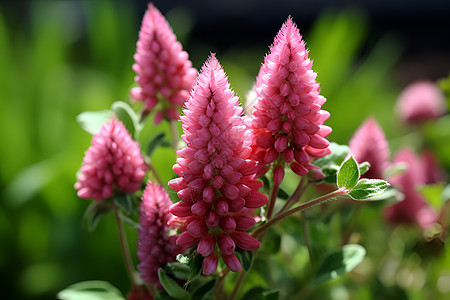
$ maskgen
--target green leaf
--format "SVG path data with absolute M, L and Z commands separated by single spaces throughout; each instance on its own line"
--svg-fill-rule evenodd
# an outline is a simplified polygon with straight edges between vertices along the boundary
M 113 196 L 113 200 L 116 206 L 122 210 L 126 215 L 130 215 L 131 214 L 133 210 L 133 206 L 131 198 L 128 194 L 117 194 Z
M 153 138 L 149 143 L 147 147 L 147 155 L 150 156 L 151 156 L 155 149 L 159 146 L 163 144 L 166 133 L 164 132 L 162 132 L 153 137 Z
M 117 101 L 112 104 L 111 109 L 119 120 L 124 124 L 126 128 L 133 137 L 136 137 L 138 131 L 140 130 L 139 125 L 138 118 L 136 114 L 132 108 L 126 103 L 122 101 Z
M 107 121 L 111 119 L 112 111 L 110 110 L 103 110 L 101 111 L 88 111 L 80 113 L 76 118 L 77 122 L 78 122 L 82 129 L 91 134 L 94 135 L 99 132 L 103 124 Z
M 167 293 L 170 296 L 176 299 L 189 299 L 189 293 L 185 290 L 173 279 L 166 274 L 162 268 L 159 268 L 158 273 L 159 280 L 164 289 Z
M 119 217 L 122 221 L 130 226 L 135 229 L 141 228 L 140 223 L 125 215 L 119 212 Z
M 203 256 L 199 254 L 198 254 L 194 256 L 194 258 L 190 261 L 189 265 L 190 271 L 190 278 L 191 280 L 195 278 L 200 274 L 202 270 Z
M 241 264 L 245 271 L 248 271 L 250 268 L 252 263 L 253 257 L 253 253 L 250 251 L 246 251 L 239 248 L 235 248 L 235 253 L 241 263 Z
M 285 200 L 289 198 L 289 197 L 288 193 L 282 188 L 280 186 L 278 192 L 277 197 L 281 199 L 285 199 Z
M 327 183 L 334 184 L 336 183 L 336 175 L 338 171 L 340 166 L 344 161 L 350 152 L 349 146 L 344 145 L 340 145 L 335 143 L 331 143 L 329 147 L 331 153 L 321 158 L 314 160 L 314 165 L 318 166 L 326 176 L 323 180 Z
M 370 163 L 366 161 L 367 162 L 364 162 L 358 165 L 360 173 L 360 177 L 361 176 L 367 172 L 370 168 L 371 167 Z
M 88 207 L 84 215 L 85 219 L 87 220 L 88 228 L 89 231 L 93 231 L 98 225 L 101 219 L 111 211 L 111 204 L 106 201 L 99 202 L 95 201 Z
M 397 175 L 402 173 L 407 169 L 408 165 L 408 164 L 404 162 L 400 162 L 390 165 L 383 173 L 383 178 L 388 178 L 392 176 Z
M 104 281 L 84 281 L 72 285 L 61 291 L 57 295 L 58 299 L 65 300 L 123 300 L 125 299 L 119 290 L 113 286 L 109 283 Z
M 337 186 L 340 188 L 352 189 L 358 182 L 360 175 L 358 165 L 352 155 L 351 157 L 344 162 L 341 166 L 337 174 Z
M 189 278 L 190 271 L 188 266 L 184 264 L 177 262 L 170 262 L 172 263 L 167 263 L 165 269 L 167 272 L 173 274 L 174 277 L 188 282 Z
M 444 190 L 444 186 L 441 182 L 437 184 L 433 184 L 422 186 L 419 191 L 426 199 L 429 204 L 438 211 L 440 210 L 442 205 L 445 201 L 444 197 L 442 197 L 442 195 Z
M 368 199 L 372 201 L 383 200 L 379 198 L 369 199 L 370 198 L 382 194 L 390 185 L 389 183 L 383 180 L 377 179 L 361 179 L 352 189 L 349 194 L 354 200 L 364 200 Z
M 361 263 L 367 251 L 361 245 L 353 244 L 345 245 L 339 250 L 333 253 L 326 257 L 319 268 L 318 275 L 313 281 L 312 284 L 315 285 L 321 284 L 332 279 L 334 279 L 345 273 L 349 272 L 354 269 L 357 265 Z
M 281 236 L 276 230 L 274 227 L 269 227 L 265 234 L 265 238 L 263 241 L 263 251 L 269 254 L 275 254 L 280 250 L 281 244 Z
M 382 200 L 388 202 L 385 204 L 394 204 L 403 200 L 404 200 L 404 194 L 400 192 L 396 189 L 391 186 L 382 193 L 376 196 L 371 197 L 369 201 L 378 201 Z
M 445 202 L 449 200 L 450 200 L 450 184 L 448 184 L 444 189 L 442 192 L 441 197 L 443 202 Z
M 239 299 L 244 300 L 278 300 L 279 296 L 279 291 L 277 290 L 268 290 L 262 287 L 254 287 L 244 294 L 245 295 Z
M 213 294 L 214 294 L 214 289 L 216 285 L 217 281 L 216 277 L 215 279 L 209 281 L 197 288 L 192 295 L 192 296 L 191 300 L 206 300 L 211 299 Z

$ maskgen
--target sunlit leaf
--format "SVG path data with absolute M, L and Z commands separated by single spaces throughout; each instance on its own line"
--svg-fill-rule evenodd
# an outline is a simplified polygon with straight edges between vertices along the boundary
M 340 250 L 328 255 L 322 263 L 319 269 L 317 277 L 313 281 L 312 285 L 317 285 L 336 278 L 343 274 L 349 272 L 362 262 L 367 251 L 361 245 L 353 244 L 344 245 Z
M 103 124 L 107 121 L 111 119 L 112 111 L 108 110 L 103 110 L 101 111 L 88 111 L 80 113 L 76 118 L 77 121 L 83 130 L 93 135 L 99 132 Z
M 84 281 L 72 285 L 61 291 L 57 295 L 58 299 L 65 300 L 123 300 L 125 299 L 119 290 L 113 286 L 109 283 L 104 281 Z
M 339 188 L 341 188 L 352 189 L 358 182 L 360 175 L 358 165 L 354 158 L 352 156 L 344 162 L 341 166 L 338 172 L 337 177 L 337 184 Z

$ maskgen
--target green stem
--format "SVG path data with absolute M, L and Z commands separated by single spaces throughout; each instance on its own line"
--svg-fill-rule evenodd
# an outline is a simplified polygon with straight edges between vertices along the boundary
M 306 214 L 304 210 L 301 212 L 302 216 L 302 225 L 303 233 L 305 244 L 307 247 L 310 260 L 311 267 L 313 268 L 313 263 L 311 247 L 309 236 L 308 227 L 307 229 Z
M 234 300 L 238 292 L 241 285 L 246 274 L 246 272 L 245 271 L 241 271 L 241 273 L 240 273 L 231 295 L 230 296 L 229 300 Z
M 153 166 L 149 157 L 145 157 L 144 161 L 148 168 L 152 173 L 159 184 L 159 185 L 164 186 L 164 185 L 157 172 Z
M 282 219 L 290 215 L 299 211 L 302 211 L 310 207 L 320 204 L 329 200 L 336 197 L 347 194 L 350 191 L 344 188 L 340 188 L 340 189 L 307 202 L 287 211 L 281 213 L 269 220 L 256 231 L 251 235 L 254 237 L 258 237 L 262 233 L 268 228 L 276 223 Z
M 172 137 L 172 141 L 174 150 L 177 151 L 178 149 L 178 132 L 176 122 L 178 122 L 174 120 L 170 120 L 170 126 Z
M 269 201 L 268 208 L 266 215 L 266 218 L 269 219 L 271 218 L 276 200 L 278 194 L 279 188 L 279 184 L 274 184 L 272 188 L 271 196 Z
M 293 193 L 288 199 L 284 205 L 278 213 L 279 214 L 283 212 L 289 208 L 294 203 L 299 200 L 302 195 L 308 186 L 308 182 L 305 183 L 307 184 L 304 184 L 305 178 L 303 177 L 298 184 L 296 189 Z
M 135 286 L 136 284 L 134 276 L 135 272 L 127 241 L 125 233 L 123 229 L 122 224 L 117 207 L 115 207 L 115 215 L 121 244 L 122 250 L 124 257 L 126 266 L 131 282 L 132 286 Z

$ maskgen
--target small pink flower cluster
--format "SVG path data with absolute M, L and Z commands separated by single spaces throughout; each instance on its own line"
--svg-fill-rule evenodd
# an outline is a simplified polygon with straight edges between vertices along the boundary
M 281 28 L 259 72 L 255 87 L 258 101 L 254 108 L 252 125 L 254 137 L 254 154 L 260 166 L 258 177 L 268 171 L 270 164 L 275 163 L 275 174 L 276 181 L 281 181 L 284 176 L 284 164 L 288 163 L 293 171 L 300 176 L 306 175 L 309 171 L 318 168 L 310 163 L 311 159 L 325 156 L 330 153 L 329 144 L 325 137 L 331 133 L 331 128 L 322 124 L 331 116 L 328 112 L 320 109 L 326 100 L 323 96 L 319 95 L 320 89 L 315 79 L 317 75 L 311 70 L 312 62 L 308 57 L 308 52 L 305 48 L 305 44 L 296 25 L 289 17 L 287 21 Z
M 242 108 L 238 107 L 238 99 L 230 88 L 226 74 L 213 54 L 205 63 L 194 86 L 189 99 L 186 104 L 185 116 L 181 117 L 184 133 L 182 137 L 186 144 L 185 148 L 177 152 L 180 157 L 173 169 L 180 177 L 169 182 L 169 186 L 177 192 L 181 201 L 171 206 L 170 212 L 177 217 L 173 221 L 183 233 L 177 238 L 177 244 L 183 248 L 197 247 L 197 252 L 203 256 L 203 273 L 207 275 L 214 272 L 218 264 L 219 254 L 229 269 L 235 272 L 240 271 L 242 267 L 234 252 L 237 247 L 246 250 L 256 250 L 261 243 L 246 233 L 255 223 L 255 218 L 251 212 L 267 203 L 267 197 L 257 191 L 263 183 L 254 179 L 257 169 L 256 162 L 249 159 L 251 151 L 248 133 L 241 116 Z
M 181 249 L 175 244 L 177 236 L 168 236 L 168 232 L 169 228 L 168 223 L 173 216 L 169 213 L 169 208 L 172 202 L 164 188 L 150 181 L 149 180 L 143 193 L 142 200 L 140 207 L 140 217 L 139 219 L 141 228 L 138 229 L 138 235 L 139 239 L 137 256 L 141 262 L 138 267 L 141 272 L 141 277 L 148 283 L 155 283 L 160 290 L 162 287 L 158 279 L 158 269 L 165 266 L 167 262 L 175 261 L 176 255 L 179 254 Z
M 150 3 L 144 16 L 137 44 L 137 52 L 134 57 L 136 62 L 133 66 L 133 70 L 137 73 L 135 80 L 140 86 L 132 89 L 131 94 L 132 99 L 139 101 L 144 101 L 146 106 L 149 111 L 154 109 L 161 96 L 165 101 L 161 101 L 162 108 L 155 116 L 155 123 L 157 124 L 162 120 L 164 116 L 172 120 L 177 120 L 179 116 L 178 108 L 182 106 L 189 96 L 189 92 L 197 75 L 197 71 L 189 60 L 187 52 L 183 51 L 181 46 L 166 20 L 158 10 Z
M 142 157 L 138 143 L 134 141 L 122 123 L 117 120 L 113 119 L 104 124 L 96 135 L 92 139 L 91 145 L 85 154 L 81 171 L 74 188 L 78 191 L 78 197 L 86 199 L 94 199 L 98 201 L 111 197 L 114 193 L 116 187 L 121 193 L 135 193 L 140 187 L 140 185 L 146 174 L 147 168 Z
M 397 112 L 401 119 L 407 123 L 419 123 L 428 120 L 436 119 L 444 115 L 447 110 L 446 108 L 445 97 L 443 93 L 435 83 L 427 81 L 418 81 L 407 86 L 402 92 L 397 103 Z

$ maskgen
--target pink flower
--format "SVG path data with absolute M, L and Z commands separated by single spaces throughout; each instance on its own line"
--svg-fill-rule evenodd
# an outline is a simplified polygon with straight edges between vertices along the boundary
M 126 193 L 135 193 L 140 187 L 140 185 L 146 174 L 147 168 L 142 157 L 138 143 L 134 141 L 122 123 L 117 120 L 113 119 L 104 123 L 100 130 L 92 139 L 92 144 L 86 152 L 77 182 L 74 187 L 78 192 L 78 197 L 86 199 L 94 199 L 99 201 L 111 197 L 114 193 L 114 189 L 118 189 L 119 192 Z
M 368 118 L 358 129 L 350 140 L 349 145 L 354 158 L 360 163 L 367 161 L 371 164 L 369 171 L 362 176 L 366 178 L 379 179 L 383 178 L 383 172 L 387 167 L 390 154 L 388 143 L 382 130 L 374 118 Z
M 155 124 L 159 123 L 164 116 L 172 120 L 177 120 L 179 116 L 178 108 L 183 106 L 189 95 L 189 92 L 197 75 L 196 69 L 192 68 L 192 63 L 188 60 L 188 56 L 187 52 L 183 51 L 181 46 L 166 20 L 158 10 L 150 3 L 144 16 L 137 44 L 137 52 L 134 57 L 136 62 L 133 66 L 133 70 L 137 73 L 135 80 L 141 87 L 136 87 L 131 90 L 131 98 L 137 101 L 144 101 L 147 109 L 150 111 L 154 109 L 159 100 L 164 99 L 155 118 Z
M 409 168 L 404 172 L 391 178 L 390 182 L 404 194 L 404 200 L 393 205 L 389 206 L 385 209 L 385 216 L 390 223 L 397 224 L 401 223 L 418 224 L 421 228 L 426 228 L 437 222 L 437 216 L 435 211 L 429 206 L 424 198 L 417 190 L 419 186 L 425 184 L 425 174 L 421 162 L 412 151 L 406 148 L 400 151 L 396 156 L 393 163 L 407 162 Z
M 258 102 L 254 108 L 252 125 L 255 143 L 253 145 L 255 156 L 260 166 L 258 176 L 262 176 L 273 162 L 277 165 L 287 163 L 295 173 L 301 176 L 316 168 L 310 163 L 311 159 L 321 157 L 330 153 L 329 142 L 324 138 L 332 132 L 330 127 L 323 125 L 330 115 L 329 113 L 320 109 L 327 99 L 319 95 L 320 88 L 315 79 L 317 75 L 311 70 L 312 64 L 299 31 L 290 16 L 280 30 L 259 72 L 255 86 Z
M 141 272 L 141 277 L 148 283 L 155 283 L 160 290 L 162 287 L 158 279 L 158 269 L 165 266 L 167 262 L 175 261 L 177 254 L 179 254 L 181 249 L 176 244 L 176 236 L 168 236 L 168 231 L 169 227 L 168 222 L 173 216 L 169 212 L 169 208 L 172 202 L 164 188 L 150 181 L 149 180 L 143 193 L 142 200 L 140 207 L 140 217 L 139 219 L 141 228 L 137 230 L 139 239 L 137 256 L 141 262 L 138 267 Z
M 241 266 L 234 252 L 236 247 L 246 250 L 256 250 L 261 243 L 246 233 L 255 223 L 252 212 L 267 203 L 267 198 L 264 194 L 257 192 L 263 183 L 254 179 L 257 169 L 255 161 L 249 159 L 251 152 L 249 136 L 241 116 L 242 108 L 238 106 L 238 99 L 230 88 L 225 73 L 215 56 L 211 55 L 205 63 L 186 103 L 185 116 L 181 117 L 184 133 L 182 137 L 186 144 L 185 148 L 177 152 L 179 157 L 173 170 L 181 177 L 169 182 L 169 186 L 177 192 L 181 201 L 171 206 L 170 212 L 177 217 L 172 223 L 178 226 L 183 233 L 177 238 L 177 244 L 183 248 L 197 247 L 197 252 L 203 256 L 203 273 L 208 275 L 215 271 L 220 255 L 226 265 L 234 272 L 241 270 Z
M 445 98 L 444 95 L 437 85 L 431 82 L 425 81 L 420 81 L 411 84 L 404 89 L 397 102 L 396 109 L 399 117 L 408 123 L 419 123 L 431 119 L 436 119 L 445 114 L 446 110 Z

